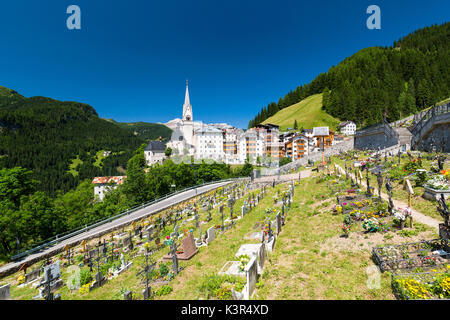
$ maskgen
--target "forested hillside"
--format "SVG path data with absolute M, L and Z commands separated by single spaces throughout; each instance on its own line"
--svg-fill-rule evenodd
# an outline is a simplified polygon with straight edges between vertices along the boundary
M 172 132 L 172 130 L 166 126 L 162 124 L 142 122 L 127 123 L 125 122 L 117 122 L 111 119 L 105 119 L 125 129 L 130 131 L 138 137 L 145 140 L 145 141 L 156 140 L 161 137 L 163 142 L 166 142 L 170 140 Z
M 76 102 L 63 102 L 43 97 L 36 97 L 26 98 L 11 89 L 0 87 L 0 167 L 12 168 L 18 166 L 32 170 L 32 177 L 40 182 L 36 190 L 43 191 L 48 195 L 55 196 L 57 189 L 66 192 L 75 187 L 84 179 L 99 175 L 118 175 L 124 173 L 116 169 L 124 168 L 134 152 L 144 141 L 129 131 L 121 128 L 110 122 L 99 118 L 95 110 L 89 105 Z M 112 155 L 103 158 L 100 164 L 95 162 L 99 159 L 95 156 L 99 150 L 112 151 Z M 75 175 L 68 172 L 70 165 L 78 158 L 78 166 L 74 167 Z
M 436 25 L 419 30 L 397 41 L 390 47 L 373 47 L 364 49 L 343 61 L 336 66 L 331 67 L 327 73 L 321 73 L 311 83 L 303 85 L 290 92 L 283 98 L 279 99 L 278 103 L 272 102 L 261 110 L 255 118 L 249 121 L 249 127 L 255 126 L 281 110 L 298 102 L 314 94 L 323 93 L 324 110 L 334 117 L 343 120 L 352 120 L 360 126 L 366 126 L 380 122 L 385 114 L 389 121 L 394 121 L 432 105 L 450 96 L 450 22 L 440 25 Z

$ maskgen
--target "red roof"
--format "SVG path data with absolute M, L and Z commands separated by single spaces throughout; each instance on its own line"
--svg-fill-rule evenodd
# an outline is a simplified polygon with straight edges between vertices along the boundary
M 126 178 L 126 176 L 112 176 L 110 177 L 95 177 L 92 182 L 94 184 L 107 184 L 111 182 L 121 185 Z

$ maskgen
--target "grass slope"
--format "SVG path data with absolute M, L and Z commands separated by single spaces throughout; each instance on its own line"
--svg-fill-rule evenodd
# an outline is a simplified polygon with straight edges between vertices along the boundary
M 295 120 L 297 120 L 298 128 L 311 128 L 321 126 L 329 126 L 331 130 L 335 130 L 340 121 L 325 112 L 322 108 L 322 94 L 315 94 L 303 100 L 298 103 L 281 110 L 271 117 L 265 120 L 263 124 L 269 123 L 279 125 L 281 130 L 285 130 L 288 128 L 293 128 Z

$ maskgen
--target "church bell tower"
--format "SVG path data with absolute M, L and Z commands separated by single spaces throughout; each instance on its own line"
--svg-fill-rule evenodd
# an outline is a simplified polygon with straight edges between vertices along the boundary
M 188 82 L 186 79 L 186 86 L 185 101 L 183 107 L 183 121 L 193 121 L 193 118 L 192 107 L 190 103 L 189 93 L 188 86 Z

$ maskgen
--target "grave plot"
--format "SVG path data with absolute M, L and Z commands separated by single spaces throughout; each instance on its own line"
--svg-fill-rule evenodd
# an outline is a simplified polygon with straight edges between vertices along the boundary
M 428 272 L 397 274 L 393 274 L 391 282 L 392 284 L 392 289 L 397 299 L 404 300 L 431 299 L 443 299 L 450 300 L 450 264 L 442 268 L 436 268 Z
M 391 182 L 393 196 L 398 200 L 409 202 L 410 206 L 424 214 L 434 218 L 439 218 L 434 209 L 436 196 L 444 195 L 446 198 L 450 193 L 449 189 L 450 175 L 449 165 L 446 162 L 448 156 L 444 154 L 427 154 L 414 151 L 408 152 L 381 156 L 378 152 L 364 153 L 358 152 L 354 154 L 360 168 L 368 169 L 372 173 L 378 168 L 382 167 L 384 177 L 389 178 Z M 354 160 L 350 155 L 341 159 L 334 157 L 336 162 L 343 165 L 343 160 L 348 162 Z M 369 179 L 370 184 L 373 186 L 377 185 L 376 175 L 372 174 Z M 407 179 L 408 179 L 413 192 L 409 192 L 405 185 Z
M 450 253 L 448 243 L 440 239 L 433 240 L 424 240 L 419 242 L 396 245 L 374 247 L 372 252 L 374 259 L 377 263 L 382 271 L 393 271 L 405 269 L 419 268 L 432 268 L 436 266 L 444 265 L 450 263 Z
M 378 197 L 373 194 L 368 173 L 366 173 L 366 177 L 367 187 L 366 191 L 361 190 L 361 182 L 363 179 L 361 171 L 356 171 L 354 175 L 347 173 L 348 167 L 345 171 L 338 165 L 336 165 L 336 172 L 340 172 L 341 178 L 337 177 L 333 181 L 335 185 L 341 185 L 340 189 L 331 185 L 331 193 L 336 196 L 337 203 L 332 210 L 333 214 L 342 214 L 344 217 L 342 226 L 343 236 L 347 237 L 354 224 L 360 222 L 366 233 L 380 232 L 382 233 L 399 231 L 404 229 L 408 225 L 411 229 L 413 225 L 410 207 L 402 208 L 395 208 L 392 199 L 392 186 L 388 177 L 383 177 L 381 167 L 376 167 Z M 342 187 L 346 182 L 342 183 L 342 179 L 344 179 L 344 175 L 351 179 L 351 187 L 344 191 Z M 389 195 L 388 201 L 381 199 L 381 191 L 384 183 Z
M 274 248 L 275 240 L 279 234 L 284 223 L 290 204 L 294 192 L 294 188 L 293 184 L 289 184 L 289 190 L 282 192 L 283 196 L 281 206 L 281 211 L 270 208 L 265 209 L 265 216 L 263 221 L 256 223 L 256 228 L 261 228 L 261 232 L 257 232 L 261 241 L 257 243 L 242 244 L 235 255 L 237 261 L 227 261 L 218 274 L 245 278 L 246 283 L 241 291 L 233 287 L 231 293 L 234 300 L 249 300 L 256 288 L 256 284 L 260 275 L 263 273 L 264 265 L 267 258 L 267 252 L 272 252 Z M 285 206 L 288 201 L 289 206 Z M 278 197 L 281 194 L 277 192 Z

